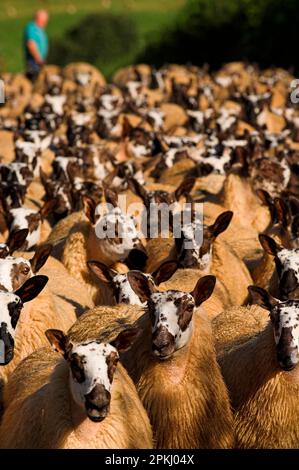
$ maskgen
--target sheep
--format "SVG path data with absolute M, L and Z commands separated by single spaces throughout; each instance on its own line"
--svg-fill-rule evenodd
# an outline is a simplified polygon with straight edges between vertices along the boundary
M 4 258 L 0 259 L 0 290 L 9 292 L 13 292 L 20 287 L 27 280 L 37 273 L 45 263 L 49 256 L 52 248 L 50 245 L 44 245 L 39 247 L 30 259 L 26 259 L 23 253 L 18 253 L 17 256 L 7 256 Z M 27 233 L 27 230 L 23 232 Z
M 4 356 L 1 363 L 6 365 L 10 363 L 14 356 L 14 340 L 16 333 L 16 327 L 20 317 L 21 311 L 23 307 L 23 303 L 27 302 L 33 299 L 41 292 L 48 280 L 47 276 L 35 276 L 25 282 L 23 286 L 22 286 L 14 292 L 0 291 L 1 299 L 1 339 L 4 345 Z
M 234 426 L 236 437 L 236 448 L 291 448 L 298 447 L 299 440 L 298 413 L 298 330 L 299 304 L 297 300 L 278 301 L 262 288 L 251 286 L 249 289 L 254 302 L 270 312 L 270 321 L 258 335 L 223 355 L 219 360 L 223 376 L 228 388 L 234 414 Z
M 93 260 L 102 262 L 110 266 L 119 261 L 124 262 L 128 261 L 130 268 L 142 268 L 147 257 L 144 246 L 134 225 L 134 218 L 124 214 L 118 207 L 114 207 L 105 215 L 99 218 L 97 214 L 98 207 L 91 198 L 84 197 L 83 200 L 85 214 L 89 220 L 78 224 L 72 229 L 66 241 L 63 252 L 62 261 L 70 274 L 82 282 L 86 286 L 95 305 L 99 303 L 108 303 L 105 299 L 106 289 L 99 289 L 100 285 L 95 276 L 90 273 L 87 266 L 87 260 Z M 119 234 L 110 236 L 111 230 L 119 229 Z M 126 239 L 122 235 L 122 233 L 127 233 Z M 109 300 L 111 296 L 107 293 Z
M 147 312 L 135 323 L 141 327 L 143 332 L 133 346 L 130 352 L 123 354 L 121 360 L 135 383 L 140 397 L 149 415 L 157 448 L 224 448 L 233 446 L 232 417 L 227 392 L 221 376 L 215 353 L 211 326 L 204 311 L 195 309 L 210 296 L 215 286 L 215 276 L 207 276 L 200 278 L 191 293 L 172 290 L 157 293 L 154 285 L 141 273 L 131 271 L 128 276 L 132 288 L 142 300 L 147 302 Z
M 179 269 L 169 281 L 161 286 L 162 288 L 177 289 L 179 285 L 184 285 L 192 286 L 196 280 L 196 276 L 210 273 L 216 275 L 217 281 L 215 294 L 206 304 L 206 309 L 211 316 L 215 316 L 223 310 L 232 305 L 243 303 L 247 296 L 247 287 L 251 281 L 251 277 L 248 270 L 245 265 L 234 252 L 228 244 L 215 240 L 219 235 L 226 230 L 232 218 L 232 212 L 226 211 L 219 215 L 213 224 L 207 226 L 203 225 L 203 241 L 197 240 L 197 230 L 202 228 L 198 221 L 194 221 L 182 227 L 181 238 L 175 238 L 175 245 L 168 255 L 168 259 L 177 259 L 184 269 Z M 150 264 L 153 270 L 152 263 L 158 261 L 156 253 L 151 249 L 155 247 L 155 243 L 147 243 L 147 251 L 150 261 L 147 263 L 146 272 Z M 238 289 L 235 288 L 235 279 L 238 278 Z M 230 274 L 234 272 L 234 277 Z
M 89 260 L 87 264 L 96 277 L 110 289 L 112 298 L 108 300 L 110 305 L 117 304 L 130 304 L 144 306 L 145 305 L 131 287 L 128 276 L 128 269 L 124 272 L 120 272 L 120 266 L 118 266 L 118 270 L 109 267 L 103 263 L 97 261 Z M 150 274 L 144 274 L 151 282 L 157 286 L 169 279 L 178 268 L 178 263 L 175 261 L 166 261 L 159 266 L 156 271 L 155 271 Z
M 44 220 L 50 213 L 55 205 L 55 201 L 47 201 L 39 211 L 23 207 L 11 208 L 6 212 L 5 216 L 9 226 L 9 231 L 11 232 L 22 229 L 28 229 L 28 236 L 23 246 L 27 249 L 32 248 L 40 242 L 43 242 L 48 236 L 50 229 L 48 223 Z
M 270 262 L 269 265 L 273 267 L 276 265 L 276 272 L 272 272 L 272 276 L 269 282 L 269 288 L 271 289 L 271 293 L 284 299 L 290 298 L 294 299 L 298 298 L 299 288 L 299 248 L 288 249 L 280 245 L 272 238 L 267 235 L 261 234 L 260 239 L 262 245 L 267 254 L 274 257 L 275 265 Z
M 258 198 L 251 188 L 249 182 L 243 178 L 241 178 L 237 175 L 230 174 L 228 175 L 224 185 L 224 196 L 223 205 L 228 210 L 233 210 L 235 222 L 240 226 L 245 228 L 247 233 L 246 239 L 244 240 L 243 257 L 251 258 L 255 255 L 256 251 L 259 247 L 257 236 L 259 232 L 263 232 L 269 224 L 270 218 L 267 208 L 261 206 Z
M 144 306 L 145 304 L 131 288 L 128 275 L 135 271 L 120 272 L 120 267 L 117 269 L 109 267 L 102 263 L 96 261 L 90 260 L 88 266 L 98 279 L 108 287 L 103 303 L 111 305 L 116 302 L 119 303 L 126 303 Z M 162 263 L 156 270 L 151 273 L 143 273 L 151 283 L 156 286 L 160 286 L 161 291 L 172 289 L 176 289 L 180 290 L 183 285 L 185 289 L 191 289 L 198 279 L 200 272 L 195 269 L 180 269 L 176 277 L 175 272 L 179 266 L 179 262 L 170 260 Z M 205 310 L 208 316 L 213 318 L 226 308 L 231 303 L 229 299 L 229 294 L 221 282 L 217 282 L 214 291 L 214 295 L 206 301 Z
M 23 262 L 30 270 L 27 275 L 19 276 L 19 283 L 29 277 L 20 289 L 28 283 L 36 278 L 49 279 L 47 287 L 43 291 L 33 302 L 25 306 L 24 311 L 19 320 L 16 333 L 14 358 L 8 365 L 0 369 L 0 374 L 1 388 L 4 387 L 10 375 L 18 363 L 25 357 L 35 350 L 47 344 L 46 340 L 43 334 L 44 330 L 48 328 L 64 328 L 66 331 L 86 309 L 91 307 L 92 303 L 88 295 L 85 291 L 83 285 L 78 281 L 68 274 L 62 263 L 49 256 L 49 246 L 47 245 L 38 250 L 33 257 L 31 252 L 22 253 L 24 257 Z M 31 277 L 33 272 L 39 271 L 41 276 Z
M 9 382 L 6 392 L 6 408 L 0 428 L 0 448 L 62 448 L 66 449 L 83 448 L 109 449 L 142 448 L 152 448 L 152 433 L 149 420 L 137 394 L 133 383 L 119 360 L 119 354 L 128 348 L 140 332 L 123 318 L 124 322 L 111 321 L 111 313 L 114 318 L 117 312 L 111 309 L 107 311 L 98 308 L 85 314 L 66 335 L 60 330 L 47 330 L 46 335 L 55 352 L 44 347 L 25 359 L 16 369 Z M 105 317 L 106 311 L 109 319 L 109 324 Z
M 2 406 L 2 395 L 3 389 L 11 372 L 19 361 L 32 351 L 36 345 L 39 346 L 41 331 L 36 331 L 39 329 L 38 318 L 35 314 L 39 315 L 40 313 L 44 316 L 50 312 L 44 310 L 41 312 L 36 308 L 38 301 L 41 306 L 41 301 L 36 300 L 30 304 L 25 306 L 23 311 L 23 303 L 28 302 L 38 296 L 49 279 L 45 276 L 36 276 L 29 279 L 17 290 L 13 293 L 11 292 L 0 291 L 1 301 L 1 333 L 0 337 L 1 341 L 4 346 L 4 359 L 2 356 L 0 371 L 0 409 Z M 33 308 L 36 320 L 30 323 L 30 317 L 33 313 Z M 42 307 L 47 307 L 44 302 Z M 23 334 L 22 343 L 21 345 L 21 338 Z

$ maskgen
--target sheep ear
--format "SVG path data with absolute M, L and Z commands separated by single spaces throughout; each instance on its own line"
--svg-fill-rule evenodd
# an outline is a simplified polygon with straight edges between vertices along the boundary
M 215 221 L 213 225 L 209 226 L 209 230 L 214 238 L 215 238 L 227 229 L 230 223 L 233 216 L 233 212 L 231 211 L 226 211 L 219 215 Z
M 266 191 L 262 189 L 257 189 L 256 194 L 257 192 L 257 195 L 263 204 L 269 207 L 273 204 L 273 201 L 269 193 Z
M 43 289 L 44 288 L 48 281 L 48 277 L 43 275 L 39 275 L 29 278 L 17 291 L 13 292 L 18 296 L 19 296 L 23 303 L 28 302 L 32 300 L 39 295 L 39 294 Z
M 128 256 L 126 260 L 125 259 L 125 264 L 127 265 L 130 270 L 143 270 L 147 261 L 148 257 L 145 248 L 141 247 L 139 248 L 134 248 L 130 251 Z
M 118 351 L 118 352 L 122 352 L 125 351 L 131 347 L 131 346 L 136 340 L 140 334 L 141 333 L 141 329 L 136 327 L 133 327 L 120 332 L 116 339 L 111 342 L 110 344 L 115 347 Z
M 98 278 L 103 282 L 107 284 L 111 283 L 113 281 L 113 277 L 118 274 L 118 273 L 107 266 L 103 263 L 97 261 L 91 260 L 87 262 L 87 264 L 90 269 L 96 276 Z
M 87 196 L 83 196 L 82 198 L 83 210 L 86 216 L 93 225 L 96 223 L 95 216 L 95 214 L 96 204 L 94 200 Z
M 267 235 L 263 234 L 259 234 L 259 240 L 261 245 L 265 251 L 267 253 L 273 256 L 276 256 L 278 252 L 282 249 L 275 241 L 274 239 Z
M 39 212 L 42 219 L 44 219 L 48 217 L 54 210 L 57 204 L 57 200 L 56 199 L 52 199 L 48 201 L 47 201 L 40 210 Z
M 149 300 L 152 293 L 156 291 L 156 289 L 152 282 L 150 282 L 148 278 L 141 272 L 137 271 L 129 271 L 127 274 L 128 280 L 132 289 L 138 296 L 142 303 L 147 301 Z
M 113 191 L 108 188 L 107 187 L 104 191 L 106 202 L 110 204 L 114 207 L 118 207 L 118 197 L 117 193 Z
M 147 203 L 148 199 L 147 191 L 145 189 L 136 179 L 132 178 L 128 179 L 128 185 L 132 192 L 134 193 L 142 199 L 145 205 Z
M 49 329 L 45 331 L 45 334 L 52 347 L 55 351 L 59 353 L 66 359 L 66 354 L 67 356 L 66 349 L 67 338 L 66 336 L 61 330 L 53 329 Z
M 15 251 L 21 248 L 24 244 L 28 235 L 29 231 L 28 229 L 20 229 L 22 230 L 17 230 L 9 234 L 9 237 L 6 243 L 9 249 L 9 253 L 10 255 Z
M 249 286 L 248 289 L 252 299 L 252 303 L 260 305 L 263 308 L 267 310 L 271 311 L 272 308 L 279 303 L 275 298 L 270 295 L 267 291 L 262 288 L 255 286 Z
M 177 201 L 179 200 L 181 196 L 185 195 L 190 193 L 195 183 L 196 179 L 195 177 L 189 177 L 185 178 L 176 190 L 174 194 Z
M 166 281 L 171 278 L 174 273 L 175 273 L 179 266 L 179 265 L 178 261 L 166 261 L 160 265 L 152 274 L 152 276 L 154 279 L 156 285 L 158 285 Z
M 46 244 L 38 247 L 34 255 L 30 260 L 31 268 L 34 274 L 35 273 L 36 273 L 43 267 L 51 253 L 53 248 L 51 244 Z
M 216 282 L 216 277 L 211 275 L 207 275 L 199 279 L 195 287 L 191 293 L 195 301 L 195 305 L 198 306 L 200 305 L 212 295 Z
M 284 226 L 282 227 L 287 227 L 290 225 L 292 217 L 288 206 L 283 199 L 279 198 L 275 198 L 274 200 L 274 204 L 276 211 L 278 223 L 279 222 Z

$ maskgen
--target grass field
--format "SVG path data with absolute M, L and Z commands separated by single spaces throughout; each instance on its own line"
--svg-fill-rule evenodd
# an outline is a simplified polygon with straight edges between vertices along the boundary
M 0 0 L 1 11 L 0 20 L 0 70 L 15 72 L 23 70 L 22 40 L 23 28 L 30 19 L 36 8 L 46 8 L 50 13 L 50 20 L 48 31 L 51 46 L 51 40 L 62 36 L 65 30 L 79 22 L 86 15 L 92 12 L 107 11 L 129 15 L 136 21 L 140 38 L 135 51 L 131 52 L 130 56 L 120 58 L 119 63 L 110 64 L 104 72 L 107 76 L 124 63 L 134 62 L 134 59 L 151 38 L 153 35 L 162 34 L 175 20 L 181 7 L 183 7 L 187 0 L 68 0 Z

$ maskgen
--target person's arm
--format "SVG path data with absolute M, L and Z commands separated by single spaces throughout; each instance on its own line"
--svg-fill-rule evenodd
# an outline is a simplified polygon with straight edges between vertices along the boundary
M 32 56 L 36 62 L 37 64 L 42 65 L 44 62 L 38 50 L 36 43 L 31 39 L 29 39 L 26 44 L 29 51 Z

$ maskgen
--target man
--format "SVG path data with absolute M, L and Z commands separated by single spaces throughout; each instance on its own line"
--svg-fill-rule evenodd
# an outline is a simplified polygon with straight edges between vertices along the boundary
M 35 14 L 34 20 L 27 24 L 24 33 L 24 40 L 26 67 L 27 77 L 34 81 L 37 77 L 42 65 L 45 63 L 48 51 L 48 38 L 45 29 L 47 25 L 49 17 L 47 10 L 38 10 Z

